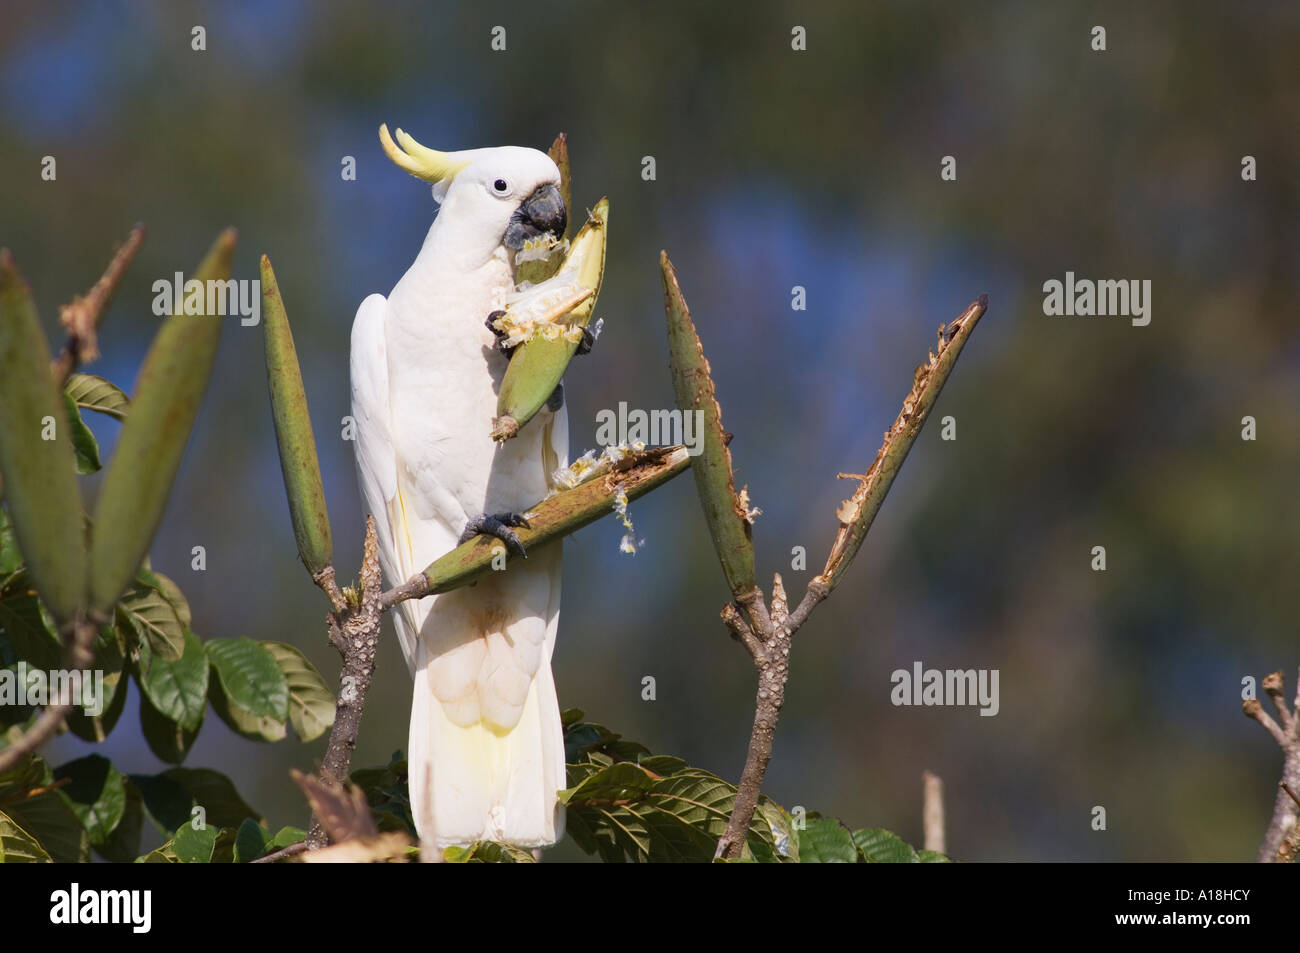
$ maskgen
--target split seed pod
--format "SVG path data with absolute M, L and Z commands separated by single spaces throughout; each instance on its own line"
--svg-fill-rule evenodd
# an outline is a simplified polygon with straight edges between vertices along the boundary
M 563 265 L 553 277 L 519 294 L 507 307 L 505 316 L 497 319 L 497 327 L 518 340 L 500 389 L 496 419 L 491 436 L 500 443 L 514 436 L 541 409 L 560 382 L 593 313 L 604 273 L 608 200 L 602 198 L 572 242 Z

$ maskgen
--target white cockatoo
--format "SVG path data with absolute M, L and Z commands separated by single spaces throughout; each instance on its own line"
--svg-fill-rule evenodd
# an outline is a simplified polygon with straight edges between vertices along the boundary
M 403 169 L 431 183 L 439 211 L 414 262 L 387 297 L 374 293 L 361 302 L 351 334 L 351 386 L 359 479 L 366 507 L 376 520 L 381 565 L 391 584 L 403 582 L 474 534 L 494 534 L 515 552 L 523 552 L 510 526 L 525 525 L 521 512 L 547 496 L 555 470 L 568 465 L 567 414 L 555 399 L 511 440 L 499 445 L 490 438 L 500 385 L 509 360 L 485 321 L 515 290 L 514 255 L 529 240 L 564 233 L 566 218 L 557 166 L 543 151 L 506 146 L 446 153 L 425 148 L 398 128 L 396 142 L 380 127 L 385 152 Z M 401 603 L 393 616 L 414 685 L 408 748 L 410 801 L 420 839 L 439 848 L 489 839 L 529 848 L 554 844 L 563 833 L 564 815 L 556 793 L 566 785 L 561 719 L 551 669 L 560 605 L 560 547 L 557 543 L 454 592 Z

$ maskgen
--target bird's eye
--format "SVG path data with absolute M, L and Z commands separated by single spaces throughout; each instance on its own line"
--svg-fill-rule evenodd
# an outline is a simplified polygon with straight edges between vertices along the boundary
M 503 195 L 509 191 L 509 185 L 506 180 L 499 178 L 493 182 L 493 189 L 499 194 Z

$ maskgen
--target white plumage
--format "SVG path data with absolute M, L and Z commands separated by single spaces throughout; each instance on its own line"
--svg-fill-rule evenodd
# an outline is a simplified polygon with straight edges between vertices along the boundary
M 499 387 L 508 362 L 483 322 L 514 289 L 512 253 L 504 237 L 529 196 L 560 182 L 557 167 L 546 155 L 536 150 L 507 147 L 435 155 L 458 167 L 433 189 L 442 206 L 415 261 L 387 298 L 371 294 L 358 309 L 351 337 L 351 377 L 358 471 L 366 508 L 376 519 L 382 567 L 391 584 L 404 581 L 455 546 L 468 521 L 481 514 L 520 512 L 546 496 L 553 471 L 569 462 L 565 411 L 539 413 L 515 438 L 498 447 L 490 437 Z M 441 847 L 487 839 L 531 847 L 554 843 L 563 833 L 563 811 L 555 794 L 566 783 L 562 734 L 551 668 L 560 602 L 560 546 L 555 544 L 457 591 L 401 604 L 394 616 L 402 650 L 414 678 L 408 761 L 412 809 L 422 841 Z M 413 142 L 398 130 L 398 138 L 410 153 Z

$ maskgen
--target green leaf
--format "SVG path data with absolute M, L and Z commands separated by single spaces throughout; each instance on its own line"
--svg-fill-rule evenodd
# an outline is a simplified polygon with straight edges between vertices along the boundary
M 65 393 L 63 397 L 65 417 L 74 451 L 76 473 L 83 475 L 98 472 L 101 468 L 98 444 L 93 434 L 82 418 L 76 403 L 72 397 Z
M 27 731 L 39 716 L 38 709 L 30 705 L 0 704 L 0 750 L 12 744 L 11 738 L 17 738 Z M 13 666 L 9 659 L 14 654 L 0 636 L 0 667 Z M 9 679 L 14 675 L 14 669 L 10 667 L 0 678 Z M 0 685 L 0 697 L 8 696 L 8 689 Z M 16 680 L 14 684 L 16 693 Z
M 4 810 L 11 818 L 37 839 L 56 863 L 81 863 L 89 858 L 89 837 L 81 822 L 55 790 L 19 801 L 5 803 Z
M 286 722 L 263 716 L 257 715 L 231 704 L 218 682 L 214 680 L 210 682 L 209 699 L 216 714 L 230 729 L 240 736 L 251 741 L 266 743 L 274 743 L 287 737 Z
M 519 540 L 529 552 L 555 542 L 613 511 L 616 484 L 622 486 L 630 502 L 671 479 L 687 468 L 691 459 L 685 447 L 649 448 L 639 453 L 628 453 L 608 478 L 595 478 L 550 496 L 527 511 L 530 526 L 516 529 Z M 459 546 L 430 565 L 423 572 L 433 594 L 446 592 L 470 583 L 490 570 L 494 557 L 503 546 L 498 539 L 480 535 Z M 518 559 L 513 555 L 507 555 L 507 561 Z
M 578 846 L 610 863 L 630 859 L 640 862 L 711 862 L 718 839 L 726 829 L 735 801 L 736 787 L 708 772 L 687 766 L 680 759 L 642 754 L 640 764 L 617 762 L 605 765 L 595 761 L 568 765 L 570 788 L 559 794 L 566 807 L 569 830 Z M 798 859 L 798 848 L 792 845 L 789 817 L 765 797 L 750 826 L 744 858 L 769 862 L 790 862 Z
M 12 523 L 7 508 L 0 506 L 0 583 L 21 567 L 23 561 L 18 546 Z
M 169 764 L 180 764 L 185 760 L 196 739 L 202 724 L 202 712 L 199 724 L 190 729 L 160 713 L 150 702 L 147 697 L 142 697 L 140 704 L 140 714 L 141 726 L 146 742 L 155 756 Z M 204 701 L 206 708 L 206 695 Z
M 120 421 L 125 419 L 129 410 L 129 400 L 126 394 L 116 385 L 104 378 L 94 375 L 74 372 L 69 378 L 64 389 L 65 395 L 71 397 L 79 410 L 93 410 L 110 416 Z
M 670 364 L 676 401 L 683 414 L 698 412 L 703 421 L 703 450 L 692 462 L 697 491 L 716 552 L 732 592 L 738 598 L 754 589 L 755 577 L 752 532 L 745 502 L 736 493 L 732 463 L 708 360 L 681 291 L 674 268 L 664 251 L 660 261 L 665 294 Z
M 73 450 L 58 393 L 51 374 L 49 350 L 29 290 L 7 250 L 0 250 L 0 472 L 14 533 L 35 587 L 48 609 L 60 625 L 70 622 L 85 599 L 86 553 L 83 535 L 80 494 L 75 477 Z M 52 427 L 55 439 L 44 439 Z
M 48 672 L 62 668 L 62 650 L 53 631 L 54 624 L 34 593 L 26 587 L 26 573 L 20 572 L 11 577 L 11 586 L 0 591 L 0 719 L 0 747 L 7 745 L 3 732 L 15 726 L 27 731 L 27 722 L 37 717 L 46 695 L 36 693 L 48 689 Z
M 16 822 L 0 810 L 0 863 L 51 862 L 51 857 L 35 838 L 29 834 Z
M 937 851 L 924 849 L 916 852 L 917 862 L 924 863 L 952 863 L 951 859 L 945 855 Z
M 271 838 L 270 832 L 252 819 L 245 819 L 238 828 L 235 836 L 233 850 L 233 863 L 247 863 L 267 854 Z
M 651 796 L 654 812 L 640 810 L 639 804 L 630 809 L 640 814 L 652 836 L 649 861 L 673 859 L 680 854 L 682 860 L 712 860 L 719 837 L 724 833 L 734 805 L 736 790 L 734 786 L 706 772 L 693 768 L 656 782 Z M 756 816 L 751 823 L 749 839 L 756 837 L 770 846 L 771 833 L 765 822 Z
M 770 851 L 767 838 L 756 838 L 751 836 L 748 843 L 756 859 L 762 862 L 800 862 L 799 843 L 798 833 L 794 828 L 792 818 L 787 812 L 768 797 L 761 795 L 752 827 L 759 828 L 762 823 L 766 823 L 770 836 Z
M 657 774 L 664 775 L 676 774 L 684 771 L 691 770 L 687 762 L 682 759 L 667 755 L 653 755 L 646 753 L 631 756 L 642 767 Z M 622 742 L 619 746 L 637 744 L 633 742 Z
M 247 818 L 261 825 L 264 820 L 242 799 L 229 777 L 210 769 L 172 768 L 156 776 L 132 775 L 129 779 L 139 790 L 150 814 L 164 830 L 183 831 L 199 821 L 210 831 L 223 830 L 226 834 L 220 839 L 214 834 L 210 845 L 214 845 L 217 853 L 213 860 L 224 862 L 232 861 L 237 830 Z M 192 838 L 183 845 L 187 857 L 194 854 L 195 843 Z M 203 808 L 201 815 L 194 807 Z
M 191 823 L 185 823 L 178 828 L 171 842 L 171 848 L 181 863 L 207 863 L 211 862 L 219 831 L 216 826 L 209 824 L 197 828 Z
M 529 850 L 502 843 L 487 841 L 478 841 L 468 847 L 449 847 L 444 849 L 443 858 L 445 862 L 454 863 L 534 863 L 535 859 Z
M 52 781 L 52 774 L 43 758 L 33 753 L 27 753 L 21 757 L 17 763 L 7 771 L 0 775 L 0 802 L 7 802 L 21 797 L 34 788 L 45 786 Z
M 25 575 L 15 581 L 13 587 L 0 591 L 0 635 L 12 647 L 18 658 L 27 661 L 29 669 L 38 669 L 47 672 L 61 667 L 62 645 L 55 629 L 55 623 L 44 610 L 34 590 L 27 589 Z
M 883 829 L 860 829 L 852 832 L 852 839 L 864 862 L 879 863 L 911 863 L 919 861 L 917 854 L 913 848 L 895 834 Z
M 245 818 L 252 818 L 261 823 L 264 819 L 244 801 L 229 778 L 217 771 L 203 768 L 184 768 L 176 767 L 163 772 L 162 776 L 178 782 L 188 790 L 195 804 L 204 807 L 208 826 L 226 827 L 236 830 Z
M 612 765 L 588 777 L 575 786 L 559 792 L 559 800 L 566 805 L 573 801 L 626 799 L 644 795 L 654 787 L 654 779 L 639 765 L 627 762 Z
M 249 740 L 277 741 L 285 737 L 289 708 L 289 692 L 287 679 L 269 650 L 246 638 L 208 640 L 204 646 L 217 677 L 209 682 L 209 697 L 216 712 L 230 728 Z
M 152 657 L 174 662 L 181 658 L 185 650 L 186 626 L 174 604 L 159 590 L 143 583 L 136 583 L 124 596 L 117 606 L 137 638 L 146 642 Z
M 273 836 L 267 845 L 269 851 L 277 850 L 305 840 L 308 832 L 302 829 L 291 826 L 285 826 Z
M 174 852 L 172 842 L 168 841 L 167 843 L 157 848 L 145 855 L 136 858 L 135 863 L 180 863 L 181 861 Z
M 582 723 L 578 723 L 574 729 L 565 728 L 564 733 L 566 756 L 566 763 L 573 764 L 589 760 L 586 754 L 587 749 L 598 747 L 601 742 L 601 731 L 599 726 Z
M 236 829 L 224 827 L 218 830 L 214 845 L 210 863 L 217 863 L 230 864 L 235 862 L 234 852 L 237 833 Z
M 242 637 L 233 639 L 212 639 L 205 642 L 204 647 L 228 698 L 235 704 L 247 711 L 282 721 L 288 717 L 288 683 L 274 656 L 264 646 Z
M 302 741 L 311 741 L 325 733 L 332 726 L 335 715 L 335 699 L 327 684 L 318 671 L 299 650 L 287 644 L 271 641 L 259 643 L 270 652 L 286 679 L 289 693 L 289 716 L 295 731 Z
M 408 833 L 414 839 L 417 835 L 410 807 L 407 774 L 407 763 L 400 752 L 395 752 L 386 767 L 360 769 L 351 773 L 351 781 L 365 793 L 380 832 L 397 831 Z
M 849 831 L 835 819 L 809 816 L 806 821 L 806 827 L 799 832 L 799 859 L 801 863 L 858 863 L 858 850 Z
M 134 775 L 129 775 L 129 781 L 140 793 L 149 814 L 162 831 L 171 832 L 190 820 L 194 797 L 187 786 L 178 780 L 161 775 Z
M 309 572 L 314 574 L 332 563 L 332 540 L 318 457 L 305 393 L 291 329 L 269 259 L 263 254 L 260 265 L 263 303 L 262 314 L 266 366 L 281 468 L 299 555 Z
M 184 627 L 188 628 L 192 626 L 192 613 L 187 600 L 180 588 L 172 579 L 161 573 L 152 570 L 146 565 L 139 569 L 136 576 L 137 581 L 159 592 L 172 606 Z
M 104 844 L 123 819 L 126 809 L 126 779 L 107 758 L 95 753 L 63 764 L 54 770 L 55 781 L 68 779 L 69 783 L 58 789 L 58 793 L 86 830 L 92 847 Z
M 571 716 L 568 722 L 563 721 L 566 762 L 571 765 L 589 761 L 599 761 L 606 764 L 616 761 L 640 761 L 643 765 L 650 767 L 644 759 L 650 756 L 649 749 L 636 742 L 623 739 L 621 735 L 599 724 L 582 721 L 586 714 L 576 709 L 564 713 Z M 671 773 L 671 769 L 650 768 L 658 773 Z
M 202 643 L 192 631 L 184 629 L 184 651 L 180 658 L 170 661 L 155 654 L 150 660 L 147 669 L 139 674 L 138 679 L 142 692 L 156 711 L 186 731 L 197 731 L 206 711 L 209 676 L 209 660 Z
M 566 821 L 566 833 L 586 854 L 599 856 L 603 863 L 626 863 L 628 856 L 619 845 L 610 828 L 600 822 L 604 819 L 594 812 L 568 810 Z
M 95 513 L 90 565 L 90 604 L 106 614 L 125 590 L 147 552 L 162 515 L 204 393 L 210 378 L 224 317 L 217 315 L 180 313 L 167 318 L 157 334 L 137 380 L 131 413 L 124 423 L 116 451 L 104 477 Z M 227 229 L 218 238 L 193 277 L 202 283 L 229 278 L 236 239 L 235 231 Z M 201 290 L 185 297 L 190 310 L 204 311 L 205 304 Z
M 128 779 L 125 783 L 126 804 L 122 819 L 107 840 L 102 844 L 95 847 L 96 852 L 107 861 L 118 863 L 132 862 L 139 853 L 142 834 L 144 812 L 140 792 Z

